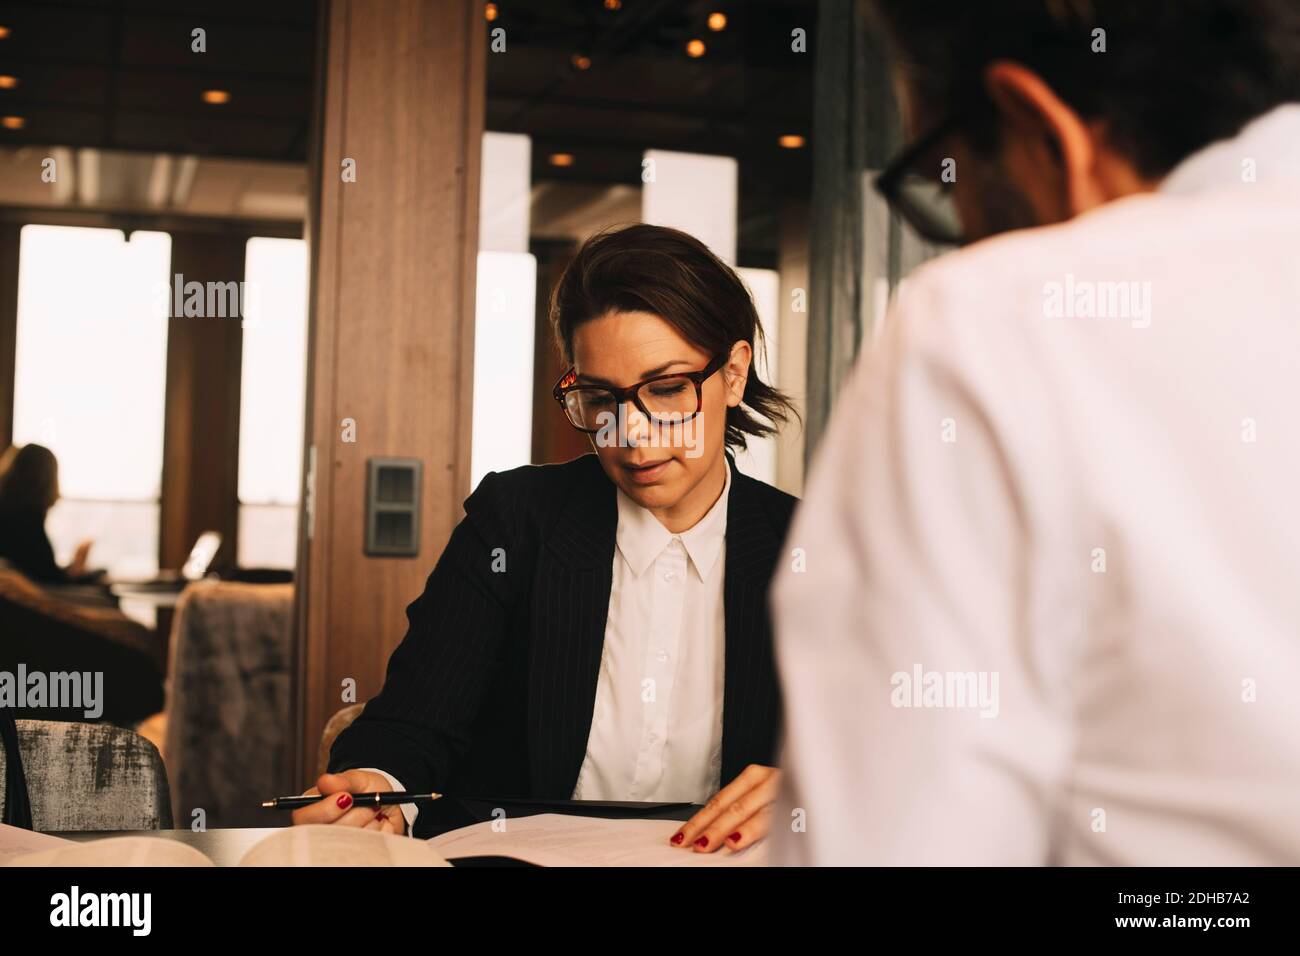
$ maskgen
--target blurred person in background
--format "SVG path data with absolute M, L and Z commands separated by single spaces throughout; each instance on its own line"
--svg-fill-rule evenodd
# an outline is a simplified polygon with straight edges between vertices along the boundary
M 53 452 L 43 446 L 29 443 L 23 446 L 10 446 L 0 458 L 0 558 L 32 581 L 43 584 L 66 584 L 87 580 L 95 575 L 87 573 L 87 560 L 92 542 L 87 539 L 78 545 L 72 563 L 66 568 L 57 564 L 45 527 L 48 512 L 59 499 L 58 464 Z
M 1300 587 L 1300 429 L 1300 5 L 1292 0 L 1008 0 L 994 4 L 880 0 L 874 7 L 893 42 L 911 145 L 880 177 L 880 187 L 906 221 L 928 238 L 964 245 L 909 276 L 876 346 L 863 353 L 819 448 L 786 548 L 804 548 L 807 571 L 782 570 L 773 589 L 786 724 L 773 858 L 783 864 L 1300 864 Z

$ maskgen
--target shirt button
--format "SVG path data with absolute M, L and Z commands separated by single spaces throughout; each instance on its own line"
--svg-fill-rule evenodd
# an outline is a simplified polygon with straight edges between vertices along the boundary
M 656 657 L 657 661 L 661 663 L 665 662 L 670 658 L 666 651 L 661 649 L 656 652 Z
M 665 572 L 664 577 L 665 580 L 670 582 L 676 579 L 676 572 L 668 571 L 670 572 Z

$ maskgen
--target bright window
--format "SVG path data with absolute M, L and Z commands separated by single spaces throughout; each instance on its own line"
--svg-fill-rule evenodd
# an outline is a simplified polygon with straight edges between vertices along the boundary
M 80 539 L 93 538 L 90 564 L 122 576 L 153 574 L 157 570 L 158 506 L 162 462 L 167 330 L 164 299 L 158 292 L 167 288 L 171 239 L 166 233 L 137 231 L 128 239 L 121 230 L 32 225 L 22 229 L 20 250 L 14 408 L 14 442 L 20 444 L 35 442 L 49 447 L 58 458 L 62 498 L 50 514 L 47 528 L 59 560 L 67 562 Z
M 238 494 L 240 499 L 238 564 L 245 567 L 291 568 L 295 565 L 297 516 L 301 482 L 307 345 L 308 255 L 304 240 L 258 238 L 248 240 L 245 266 L 246 302 L 243 336 Z
M 536 263 L 535 257 L 527 253 L 479 251 L 477 261 L 477 288 L 471 460 L 471 487 L 476 487 L 486 473 L 519 467 L 531 462 Z

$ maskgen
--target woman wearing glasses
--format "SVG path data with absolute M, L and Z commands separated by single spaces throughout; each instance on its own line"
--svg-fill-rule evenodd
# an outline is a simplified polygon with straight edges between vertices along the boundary
M 569 368 L 553 393 L 572 426 L 590 435 L 595 452 L 561 465 L 529 466 L 486 476 L 473 494 L 421 597 L 408 608 L 409 632 L 390 660 L 384 688 L 332 747 L 330 771 L 317 782 L 326 799 L 295 813 L 295 823 L 335 822 L 393 832 L 433 828 L 439 804 L 398 812 L 352 806 L 348 793 L 399 788 L 479 797 L 709 803 L 672 838 L 674 845 L 700 852 L 744 848 L 767 833 L 776 786 L 774 755 L 779 705 L 766 597 L 795 499 L 736 471 L 730 452 L 788 419 L 789 400 L 754 374 L 754 348 L 762 333 L 752 301 L 738 277 L 700 242 L 674 229 L 637 225 L 596 235 L 581 248 L 553 293 L 552 326 Z

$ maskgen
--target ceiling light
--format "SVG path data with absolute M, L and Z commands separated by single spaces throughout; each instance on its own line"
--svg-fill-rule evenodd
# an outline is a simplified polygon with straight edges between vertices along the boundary
M 485 4 L 485 17 L 487 21 L 495 21 L 498 17 L 499 13 L 497 5 L 490 2 Z
M 574 67 L 581 71 L 587 71 L 591 66 L 591 59 L 586 55 L 579 53 L 574 53 L 571 57 L 571 62 Z
M 0 26 L 0 39 L 7 38 L 10 34 L 10 29 L 6 26 Z
M 622 5 L 622 0 L 604 0 L 604 6 L 606 10 L 613 11 L 617 11 L 621 9 Z
M 202 94 L 202 100 L 206 103 L 214 105 L 221 105 L 229 102 L 230 98 L 230 94 L 228 91 L 216 89 L 205 90 Z
M 714 32 L 719 32 L 725 29 L 727 25 L 727 18 L 725 14 L 721 12 L 713 12 L 708 16 L 707 23 L 709 29 Z
M 17 130 L 24 128 L 26 122 L 24 117 L 18 116 L 5 116 L 0 119 L 0 126 L 6 129 Z
M 550 155 L 549 161 L 552 166 L 561 167 L 570 167 L 574 165 L 575 159 L 573 155 L 568 153 L 555 153 Z
M 9 75 L 0 75 L 0 89 L 13 89 L 17 87 L 19 82 L 16 76 Z
M 805 144 L 805 139 L 802 135 L 794 134 L 784 134 L 779 137 L 778 142 L 781 147 L 788 149 L 795 149 L 802 148 Z
M 697 38 L 689 40 L 686 46 L 686 51 L 689 56 L 693 58 L 698 58 L 703 56 L 706 51 L 706 47 L 703 41 Z

